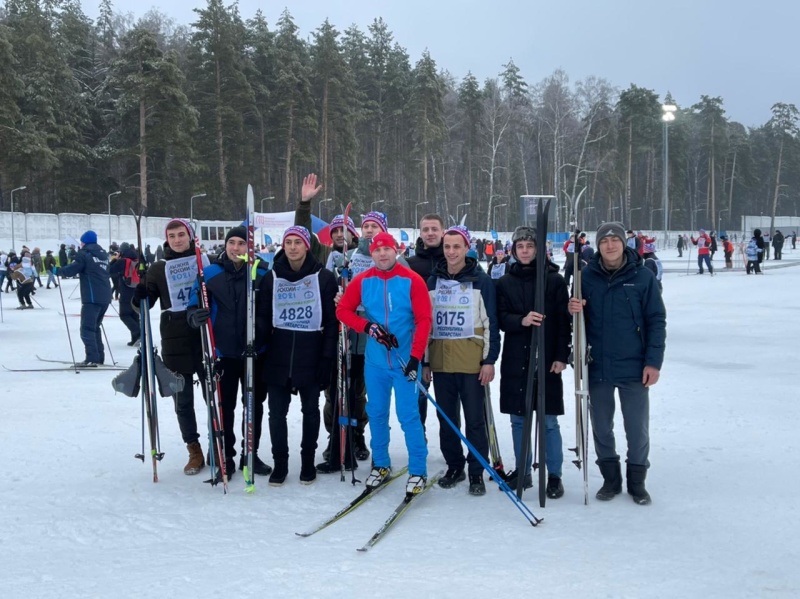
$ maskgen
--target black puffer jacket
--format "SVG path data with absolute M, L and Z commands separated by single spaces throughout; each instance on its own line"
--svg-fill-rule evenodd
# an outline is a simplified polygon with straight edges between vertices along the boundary
M 423 280 L 427 281 L 439 263 L 444 258 L 442 242 L 438 247 L 426 248 L 421 238 L 416 241 L 415 254 L 407 259 L 408 265 L 412 270 L 423 278 Z
M 172 306 L 165 271 L 167 261 L 154 262 L 148 269 L 145 282 L 151 307 L 160 299 L 162 313 L 160 318 L 161 350 L 163 360 L 169 369 L 181 373 L 202 372 L 202 350 L 200 329 L 194 329 L 188 324 L 185 311 L 171 311 Z M 194 240 L 189 249 L 181 253 L 176 253 L 165 243 L 164 257 L 166 261 L 195 256 Z M 132 248 L 126 257 L 138 258 L 137 252 Z M 138 308 L 140 302 L 133 297 L 132 304 Z M 127 286 L 123 282 L 122 289 Z
M 327 269 L 309 252 L 300 270 L 296 272 L 292 269 L 284 252 L 280 251 L 276 256 L 271 272 L 261 280 L 257 308 L 257 327 L 260 343 L 268 347 L 266 365 L 262 373 L 263 378 L 271 384 L 298 388 L 318 384 L 323 388 L 328 385 L 336 353 L 338 333 L 338 322 L 335 312 L 334 299 L 338 290 L 335 275 Z M 291 282 L 296 282 L 315 273 L 317 274 L 322 308 L 322 331 L 297 331 L 273 326 L 273 296 L 276 277 Z
M 523 318 L 534 309 L 536 262 L 528 266 L 516 262 L 509 267 L 509 271 L 496 282 L 499 328 L 505 332 L 501 362 L 500 409 L 504 414 L 524 415 L 528 369 L 530 356 L 532 332 L 537 327 L 526 327 L 521 324 Z M 558 272 L 558 266 L 548 262 L 545 298 L 545 358 L 547 366 L 545 412 L 549 415 L 560 415 L 564 414 L 563 387 L 561 375 L 549 371 L 553 362 L 557 361 L 567 363 L 571 333 L 571 318 L 567 310 L 569 297 L 565 280 Z
M 217 356 L 240 359 L 244 359 L 246 344 L 247 322 L 247 284 L 249 273 L 246 263 L 238 269 L 223 250 L 218 260 L 204 269 L 204 273 L 208 295 Z M 187 314 L 187 319 L 198 307 L 199 286 L 196 281 L 191 292 Z M 259 260 L 256 275 L 255 289 L 257 295 L 261 280 L 268 272 L 265 262 Z M 256 342 L 256 352 L 261 353 L 266 349 Z M 258 306 L 258 297 L 253 302 Z

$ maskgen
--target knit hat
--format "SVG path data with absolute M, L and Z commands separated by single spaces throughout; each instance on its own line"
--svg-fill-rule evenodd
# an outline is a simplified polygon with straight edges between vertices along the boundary
M 282 244 L 284 244 L 287 237 L 291 236 L 295 236 L 300 238 L 304 243 L 308 251 L 311 247 L 311 239 L 309 231 L 305 227 L 296 225 L 287 228 L 284 233 L 282 241 Z
M 372 240 L 371 244 L 369 248 L 370 253 L 381 247 L 391 247 L 397 250 L 397 243 L 390 233 L 384 231 L 376 235 Z
M 230 238 L 235 237 L 248 241 L 248 236 L 247 229 L 243 226 L 236 226 L 231 229 L 225 236 L 225 241 L 226 245 Z
M 333 232 L 332 231 L 339 228 L 344 228 L 344 214 L 339 214 L 334 217 L 331 222 L 329 226 L 329 231 Z M 355 226 L 353 219 L 348 216 L 347 221 L 347 229 L 353 237 L 358 237 L 358 232 Z
M 626 233 L 622 224 L 618 222 L 605 222 L 598 227 L 596 238 L 597 243 L 599 244 L 600 240 L 606 237 L 618 237 L 624 245 L 626 242 Z
M 468 229 L 463 225 L 454 225 L 448 229 L 445 233 L 445 235 L 459 234 L 464 240 L 466 247 L 469 248 L 470 244 L 471 237 Z
M 80 242 L 84 244 L 93 244 L 97 243 L 97 233 L 91 230 L 87 230 L 80 238 Z
M 388 222 L 385 214 L 380 212 L 372 211 L 363 216 L 362 221 L 362 227 L 367 222 L 373 222 L 379 225 L 383 232 L 388 232 Z
M 164 235 L 166 240 L 168 234 L 168 230 L 175 227 L 176 224 L 183 225 L 186 229 L 190 238 L 190 239 L 194 240 L 195 236 L 194 230 L 191 224 L 187 219 L 179 218 L 173 218 L 166 224 Z

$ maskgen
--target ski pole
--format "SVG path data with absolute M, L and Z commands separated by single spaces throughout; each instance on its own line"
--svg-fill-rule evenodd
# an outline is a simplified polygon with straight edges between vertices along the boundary
M 101 328 L 106 344 L 106 348 L 107 346 L 112 362 L 112 364 L 115 365 L 117 364 L 115 360 L 111 351 L 111 347 L 108 338 L 103 324 L 101 322 L 100 327 Z
M 0 288 L 0 322 L 4 322 L 4 318 L 2 300 L 2 288 Z
M 421 393 L 423 393 L 442 417 L 466 445 L 468 449 L 479 462 L 489 475 L 512 502 L 532 526 L 539 524 L 543 519 L 537 517 L 523 501 L 514 494 L 509 486 L 490 465 L 443 410 L 418 379 L 415 379 L 415 384 Z M 403 369 L 407 368 L 407 363 L 397 354 L 396 356 Z
M 74 368 L 77 375 L 79 372 L 75 358 L 74 353 L 73 345 L 71 340 L 71 336 L 68 323 L 64 299 L 63 295 L 62 286 L 58 285 L 59 292 L 60 298 L 62 304 L 62 308 L 64 316 L 66 330 L 67 332 L 70 350 Z

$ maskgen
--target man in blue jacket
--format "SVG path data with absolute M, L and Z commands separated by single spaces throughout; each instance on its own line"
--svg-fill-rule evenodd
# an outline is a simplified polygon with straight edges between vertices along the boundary
M 628 492 L 637 504 L 646 505 L 652 501 L 645 487 L 646 472 L 649 467 L 649 388 L 658 382 L 664 356 L 666 332 L 666 312 L 655 276 L 644 266 L 636 250 L 627 247 L 624 227 L 620 223 L 608 222 L 599 227 L 596 238 L 598 251 L 582 272 L 583 302 L 574 298 L 569 301 L 570 314 L 584 311 L 588 343 L 591 348 L 592 360 L 589 365 L 589 386 L 593 432 L 598 464 L 605 482 L 595 496 L 600 500 L 612 500 L 622 489 L 620 458 L 616 451 L 613 425 L 615 406 L 614 391 L 618 391 L 628 446 L 626 479 Z
M 52 269 L 57 276 L 68 277 L 79 276 L 82 305 L 80 335 L 85 347 L 86 358 L 78 366 L 95 367 L 104 363 L 104 346 L 102 340 L 101 325 L 105 314 L 111 301 L 112 293 L 109 275 L 109 258 L 107 252 L 97 244 L 97 234 L 89 229 L 80 237 L 81 249 L 77 253 L 74 261 L 68 265 Z

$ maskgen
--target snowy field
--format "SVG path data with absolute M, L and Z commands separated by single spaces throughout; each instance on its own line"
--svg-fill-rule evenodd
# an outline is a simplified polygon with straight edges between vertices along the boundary
M 491 482 L 486 497 L 469 497 L 464 483 L 452 490 L 435 488 L 419 500 L 384 540 L 365 555 L 357 552 L 401 498 L 403 484 L 395 483 L 352 515 L 309 539 L 294 536 L 336 511 L 359 492 L 333 474 L 308 487 L 299 485 L 300 412 L 297 400 L 290 411 L 290 475 L 284 488 L 271 488 L 259 477 L 255 495 L 245 495 L 240 471 L 235 474 L 228 495 L 201 482 L 207 473 L 188 478 L 182 471 L 186 458 L 170 399 L 159 399 L 164 460 L 159 464 L 160 483 L 152 484 L 152 467 L 133 458 L 140 449 L 140 402 L 112 392 L 109 372 L 0 373 L 0 451 L 5 465 L 0 476 L 0 598 L 98 597 L 483 597 L 491 595 L 581 597 L 800 597 L 798 501 L 798 396 L 800 267 L 771 269 L 762 277 L 725 272 L 713 278 L 667 273 L 663 287 L 668 313 L 667 356 L 660 383 L 651 392 L 651 468 L 647 484 L 654 504 L 640 508 L 624 493 L 611 502 L 583 504 L 581 472 L 567 462 L 564 467 L 565 496 L 539 509 L 535 489 L 526 495 L 528 505 L 545 521 L 533 529 Z M 0 326 L 1 361 L 8 368 L 45 367 L 34 357 L 70 358 L 58 291 L 42 289 L 34 297 L 45 308 L 19 312 L 14 294 L 2 294 L 4 321 Z M 105 320 L 115 359 L 127 366 L 134 356 L 122 323 L 113 315 Z M 437 441 L 438 422 L 429 413 L 430 475 L 444 467 Z M 567 395 L 567 415 L 561 419 L 565 448 L 574 446 L 574 401 Z M 505 463 L 513 461 L 508 417 L 496 413 Z M 395 467 L 406 464 L 401 431 L 395 422 L 391 449 Z M 63 282 L 68 314 L 80 312 L 76 281 Z M 83 358 L 76 317 L 67 316 L 78 361 Z M 602 482 L 595 466 L 590 471 L 591 498 Z M 492 384 L 495 407 L 499 404 L 499 380 Z M 572 391 L 572 371 L 565 372 L 566 392 Z M 201 429 L 205 433 L 205 411 L 197 406 Z M 265 429 L 263 457 L 269 458 L 269 438 Z

